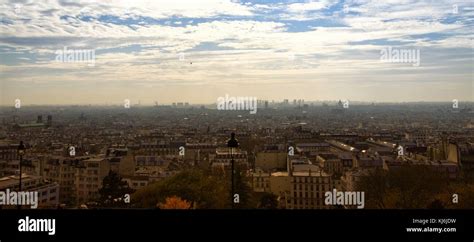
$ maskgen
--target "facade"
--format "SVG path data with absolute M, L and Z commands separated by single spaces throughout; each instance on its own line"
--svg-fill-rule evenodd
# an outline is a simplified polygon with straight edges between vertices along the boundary
M 239 164 L 241 166 L 248 167 L 248 159 L 247 152 L 236 148 L 231 151 L 229 148 L 218 148 L 214 154 L 210 156 L 210 162 L 212 167 L 230 167 L 232 159 L 234 160 L 235 164 Z
M 99 198 L 99 190 L 102 186 L 102 181 L 108 174 L 110 170 L 110 165 L 108 160 L 104 158 L 92 158 L 85 160 L 81 161 L 77 168 L 75 179 L 75 196 L 79 203 L 90 201 Z
M 51 157 L 46 160 L 42 166 L 42 177 L 47 180 L 58 184 L 60 188 L 60 195 L 59 199 L 60 203 L 69 204 L 74 202 L 75 188 L 75 181 L 76 167 L 79 161 L 78 159 L 73 159 L 61 157 Z
M 59 201 L 60 189 L 59 184 L 43 180 L 40 176 L 34 176 L 30 175 L 22 174 L 22 191 L 37 192 L 38 196 L 38 208 L 55 208 L 59 205 Z M 7 189 L 14 191 L 18 191 L 19 185 L 19 176 L 9 176 L 0 178 L 0 191 L 4 191 Z M 25 208 L 29 208 L 26 205 Z
M 266 150 L 267 151 L 258 152 L 256 155 L 255 163 L 255 167 L 257 167 L 267 171 L 278 170 L 286 170 L 287 157 L 288 153 L 284 151 L 280 151 Z
M 328 153 L 324 154 L 320 154 L 317 156 L 317 160 L 320 165 L 324 170 L 326 172 L 330 174 L 342 174 L 343 170 L 343 164 L 341 160 L 337 155 L 331 153 Z
M 280 208 L 293 209 L 326 209 L 331 207 L 324 204 L 324 196 L 325 192 L 330 191 L 333 187 L 331 176 L 323 171 L 295 171 L 290 173 L 286 172 L 276 172 L 271 174 L 259 172 L 253 174 L 253 187 L 255 192 L 269 192 L 275 194 L 278 198 Z

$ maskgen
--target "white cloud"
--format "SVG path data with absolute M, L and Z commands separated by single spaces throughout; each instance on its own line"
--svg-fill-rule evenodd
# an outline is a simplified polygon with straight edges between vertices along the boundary
M 324 12 L 337 1 L 314 1 L 281 5 L 243 5 L 223 0 L 187 1 L 81 1 L 69 2 L 48 0 L 43 2 L 24 4 L 20 15 L 8 10 L 12 4 L 0 3 L 2 18 L 12 20 L 13 24 L 0 24 L 0 45 L 14 48 L 2 54 L 26 53 L 37 57 L 35 63 L 30 63 L 27 57 L 20 57 L 24 62 L 12 66 L 0 61 L 4 80 L 11 82 L 27 82 L 31 81 L 57 83 L 88 83 L 97 81 L 153 85 L 173 85 L 173 80 L 180 84 L 201 85 L 248 83 L 264 84 L 297 82 L 312 85 L 316 82 L 323 83 L 333 80 L 348 83 L 358 78 L 365 80 L 375 80 L 386 72 L 392 75 L 389 79 L 399 78 L 416 82 L 419 76 L 436 78 L 441 72 L 436 69 L 457 66 L 467 57 L 451 54 L 450 49 L 472 48 L 472 30 L 466 22 L 469 14 L 463 12 L 460 23 L 449 23 L 443 20 L 450 16 L 451 1 L 350 1 L 345 2 L 351 7 L 348 14 L 337 12 L 330 16 Z M 427 54 L 420 68 L 382 63 L 378 60 L 381 46 L 373 43 L 380 40 L 391 41 L 407 48 L 426 48 L 428 54 L 437 51 L 441 56 L 431 57 Z M 79 65 L 67 65 L 53 61 L 54 52 L 64 47 L 92 48 L 103 54 L 97 54 L 96 67 L 90 68 Z M 95 19 L 88 21 L 79 17 L 91 16 L 96 18 L 105 15 L 119 16 L 123 19 L 131 18 L 137 20 L 142 17 L 165 18 L 171 24 L 189 23 L 180 27 L 145 23 L 131 26 L 109 23 Z M 314 27 L 304 32 L 287 32 L 287 27 L 283 20 L 309 20 L 320 19 L 345 26 Z M 279 15 L 266 20 L 251 17 L 277 10 Z M 213 18 L 197 24 L 194 20 L 182 20 L 171 16 L 179 16 L 193 18 Z M 211 43 L 216 49 L 196 49 L 200 44 Z M 447 35 L 440 39 L 414 35 L 440 34 Z M 140 50 L 131 52 L 122 50 L 134 45 L 141 46 Z M 177 54 L 185 51 L 187 61 L 180 63 Z M 227 15 L 235 17 L 226 19 L 214 18 L 221 15 Z M 459 81 L 466 81 L 470 76 L 463 76 Z M 293 61 L 288 58 L 291 53 L 295 56 Z M 466 6 L 466 2 L 461 2 L 460 6 Z M 71 16 L 65 19 L 60 16 Z

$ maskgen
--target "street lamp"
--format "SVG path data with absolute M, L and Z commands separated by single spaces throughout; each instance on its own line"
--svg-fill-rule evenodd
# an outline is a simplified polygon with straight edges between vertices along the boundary
M 20 143 L 17 149 L 17 154 L 18 154 L 20 158 L 19 163 L 19 192 L 21 192 L 22 188 L 22 168 L 23 156 L 25 152 L 26 149 L 24 144 L 23 141 L 20 141 Z M 21 207 L 21 205 L 18 205 L 19 210 Z
M 234 207 L 234 198 L 233 200 L 234 194 L 234 172 L 235 174 L 234 168 L 234 164 L 235 162 L 233 156 L 233 152 L 234 148 L 238 148 L 239 144 L 237 140 L 235 138 L 235 133 L 231 133 L 231 137 L 229 141 L 228 139 L 227 145 L 229 149 L 230 147 L 231 159 L 231 181 L 231 204 L 233 209 Z

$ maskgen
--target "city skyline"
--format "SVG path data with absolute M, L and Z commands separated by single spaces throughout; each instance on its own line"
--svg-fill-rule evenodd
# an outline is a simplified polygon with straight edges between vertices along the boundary
M 266 100 L 280 100 L 291 97 L 308 100 L 354 100 L 370 102 L 408 102 L 425 101 L 448 102 L 454 99 L 465 101 L 474 101 L 473 48 L 472 18 L 474 14 L 473 5 L 467 1 L 431 1 L 393 0 L 382 3 L 370 0 L 338 1 L 334 0 L 314 1 L 228 1 L 221 0 L 191 1 L 103 1 L 51 1 L 40 4 L 27 1 L 1 1 L 0 32 L 1 106 L 11 106 L 17 98 L 30 105 L 57 105 L 120 104 L 126 99 L 152 104 L 156 101 L 170 103 L 182 100 L 192 103 L 213 103 L 220 96 L 227 94 L 239 96 L 252 96 Z M 68 60 L 67 51 L 82 52 Z

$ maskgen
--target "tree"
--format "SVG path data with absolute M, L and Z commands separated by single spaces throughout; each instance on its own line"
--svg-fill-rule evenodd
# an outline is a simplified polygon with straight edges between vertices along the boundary
M 277 209 L 278 207 L 278 203 L 277 196 L 271 193 L 268 193 L 266 192 L 261 195 L 259 205 L 258 207 L 260 208 L 269 209 Z
M 173 197 L 168 197 L 166 198 L 165 203 L 158 203 L 157 206 L 162 209 L 190 209 L 191 207 L 191 203 L 176 196 L 171 196 Z
M 255 208 L 257 204 L 256 204 L 253 191 L 249 185 L 248 179 L 247 176 L 245 176 L 244 172 L 238 164 L 235 169 L 234 184 L 234 194 L 238 194 L 239 196 L 239 203 L 234 204 L 234 208 Z
M 440 193 L 434 198 L 441 201 L 445 208 L 452 209 L 472 209 L 474 206 L 474 184 L 468 182 L 468 183 L 458 181 L 450 184 L 445 188 L 443 192 Z
M 134 191 L 129 186 L 127 182 L 122 180 L 118 173 L 114 172 L 115 171 L 110 170 L 107 176 L 103 180 L 102 188 L 99 191 L 100 198 L 99 201 L 101 205 L 109 207 L 125 207 L 126 205 L 124 198 L 126 194 L 130 194 Z
M 366 208 L 399 208 L 409 209 L 435 207 L 439 207 L 443 204 L 441 199 L 437 202 L 435 201 L 440 193 L 445 190 L 449 182 L 447 176 L 438 170 L 429 166 L 415 165 L 405 165 L 388 172 L 378 169 L 369 172 L 367 176 L 361 178 L 357 185 L 357 189 L 366 193 Z
M 166 204 L 166 198 L 176 196 L 189 202 L 192 207 L 207 209 L 221 209 L 227 207 L 229 190 L 226 186 L 228 184 L 222 177 L 214 175 L 205 171 L 197 170 L 185 170 L 173 176 L 149 185 L 135 192 L 132 196 L 132 201 L 135 201 L 134 206 L 144 208 L 154 208 L 158 203 Z
M 358 183 L 356 184 L 357 190 L 361 191 L 365 191 L 366 198 L 365 205 L 366 208 L 376 208 L 381 209 L 385 208 L 385 203 L 384 201 L 387 195 L 387 191 L 388 177 L 385 171 L 381 169 L 377 168 L 374 170 L 370 170 L 367 176 L 362 176 Z
M 418 165 L 413 165 L 409 166 L 403 166 L 396 170 L 389 173 L 389 186 L 390 192 L 395 192 L 399 194 L 398 198 L 390 205 L 396 208 L 405 208 L 409 209 L 420 208 L 426 208 L 433 202 L 433 198 L 447 186 L 449 180 L 446 175 L 430 166 Z
M 428 209 L 444 209 L 444 206 L 442 201 L 438 199 L 435 199 L 428 207 Z

